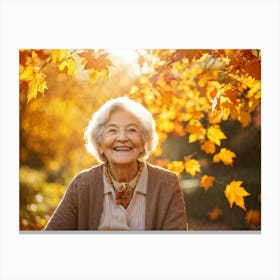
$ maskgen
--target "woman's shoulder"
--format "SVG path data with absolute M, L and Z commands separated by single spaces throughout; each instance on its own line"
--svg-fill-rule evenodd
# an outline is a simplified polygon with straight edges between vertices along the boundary
M 173 180 L 179 177 L 173 172 L 162 167 L 155 165 L 154 165 L 150 163 L 146 163 L 148 168 L 148 171 L 151 176 L 154 176 L 162 178 L 165 180 L 169 178 L 172 180 Z
M 87 169 L 85 169 L 81 171 L 75 175 L 74 179 L 78 180 L 82 179 L 86 179 L 97 176 L 102 176 L 102 172 L 103 164 L 99 164 L 101 165 L 94 166 Z

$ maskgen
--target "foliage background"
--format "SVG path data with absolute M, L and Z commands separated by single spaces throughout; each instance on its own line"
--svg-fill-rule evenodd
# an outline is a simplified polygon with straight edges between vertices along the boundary
M 261 128 L 260 83 L 260 50 L 129 50 L 123 51 L 93 50 L 20 50 L 20 230 L 37 230 L 43 228 L 62 196 L 68 183 L 76 173 L 95 164 L 95 160 L 84 150 L 83 132 L 93 112 L 109 98 L 126 95 L 143 103 L 153 114 L 157 122 L 160 144 L 149 161 L 177 172 L 184 191 L 190 230 L 260 229 L 260 191 L 261 144 L 260 139 Z M 246 208 L 241 207 L 237 199 L 234 206 L 230 205 L 230 199 L 225 197 L 225 189 L 233 180 L 242 181 L 249 196 L 245 195 Z M 213 158 L 223 146 L 235 154 L 215 163 Z M 215 177 L 214 183 L 206 185 L 200 182 L 204 174 Z M 210 138 L 208 131 L 217 125 L 214 136 Z M 206 140 L 211 148 L 201 149 Z

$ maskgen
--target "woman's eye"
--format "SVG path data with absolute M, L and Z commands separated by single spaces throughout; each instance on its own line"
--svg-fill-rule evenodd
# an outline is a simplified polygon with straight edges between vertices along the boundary
M 109 133 L 114 133 L 118 130 L 112 128 L 107 131 Z
M 131 128 L 127 131 L 131 132 L 135 132 L 138 131 L 134 128 Z

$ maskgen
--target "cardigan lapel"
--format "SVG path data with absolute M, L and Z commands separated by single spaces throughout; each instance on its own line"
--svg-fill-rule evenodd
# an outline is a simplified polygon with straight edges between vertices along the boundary
M 92 230 L 96 230 L 100 222 L 101 215 L 103 210 L 103 199 L 104 193 L 103 172 L 103 165 L 100 165 L 90 173 L 89 179 L 90 193 L 89 203 L 90 207 L 89 212 L 90 210 L 89 217 L 89 229 Z
M 147 230 L 151 230 L 153 227 L 153 216 L 151 212 L 152 202 L 152 194 L 154 182 L 153 181 L 152 171 L 153 171 L 149 164 L 147 162 L 148 172 L 147 188 L 146 199 L 146 203 L 145 222 L 145 229 Z

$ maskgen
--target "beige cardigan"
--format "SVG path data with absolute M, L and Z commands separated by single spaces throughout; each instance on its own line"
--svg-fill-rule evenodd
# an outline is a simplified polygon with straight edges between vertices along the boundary
M 104 184 L 103 183 L 103 165 L 91 168 L 80 173 L 74 178 L 68 187 L 61 201 L 49 221 L 44 230 L 97 230 L 103 209 Z M 183 195 L 179 183 L 178 177 L 174 173 L 147 163 L 148 171 L 148 182 L 146 200 L 145 230 L 187 230 L 186 211 Z

